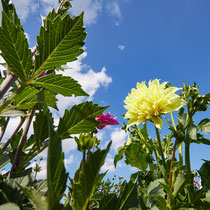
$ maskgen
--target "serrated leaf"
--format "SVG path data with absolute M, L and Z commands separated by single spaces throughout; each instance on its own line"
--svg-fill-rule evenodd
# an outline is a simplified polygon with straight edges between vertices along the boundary
M 207 119 L 204 119 L 199 123 L 198 128 L 201 129 L 202 132 L 206 134 L 210 134 L 210 119 L 206 118 Z
M 37 210 L 48 210 L 48 207 L 47 198 L 43 193 L 39 191 L 34 188 L 30 187 L 21 187 L 23 192 L 25 195 L 31 202 L 35 208 Z
M 82 89 L 80 84 L 78 84 L 78 82 L 70 77 L 64 76 L 57 74 L 49 74 L 51 75 L 46 75 L 37 79 L 30 84 L 37 86 L 40 86 L 55 93 L 61 94 L 64 96 L 72 96 L 73 93 L 76 96 L 88 96 Z
M 110 142 L 105 150 L 98 150 L 94 153 L 90 153 L 88 158 L 85 162 L 81 162 L 80 168 L 76 171 L 74 179 L 73 190 L 72 194 L 73 202 L 74 209 L 85 210 L 90 199 L 97 185 L 101 175 L 100 176 L 99 172 L 101 168 L 104 163 L 105 158 L 110 148 L 111 144 L 111 142 Z
M 60 119 L 57 132 L 62 136 L 69 133 L 72 134 L 76 134 L 90 132 L 94 130 L 99 124 L 99 122 L 95 120 L 95 117 L 102 114 L 104 110 L 108 108 L 109 107 L 99 107 L 98 104 L 94 104 L 91 102 L 85 102 L 78 105 L 73 106 L 69 111 L 65 109 L 65 113 L 63 117 L 63 118 Z
M 52 119 L 48 118 L 49 132 L 49 143 L 48 148 L 47 169 L 47 174 L 48 194 L 48 199 L 49 209 L 59 209 L 59 203 L 62 197 L 66 187 L 66 185 L 68 174 L 65 169 L 64 164 L 64 154 L 62 151 L 61 142 L 61 138 L 54 130 L 53 126 Z
M 0 28 L 0 45 L 1 55 L 4 59 L 6 62 L 8 66 L 10 71 L 12 72 L 19 78 L 23 81 L 26 81 L 30 70 L 32 65 L 32 59 L 31 61 L 32 54 L 30 48 L 29 50 L 27 39 L 21 26 L 15 10 L 12 6 L 8 7 L 7 3 L 3 3 L 3 8 L 6 9 L 2 11 L 2 25 Z
M 54 69 L 68 62 L 76 60 L 77 56 L 79 56 L 83 51 L 82 47 L 84 44 L 83 40 L 85 39 L 86 35 L 83 25 L 83 13 L 78 16 L 70 18 L 69 14 L 67 13 L 61 17 L 62 16 L 58 15 L 53 19 L 47 18 L 45 21 L 45 27 L 41 27 L 39 36 L 37 37 L 38 49 L 39 55 L 36 55 L 35 66 L 35 75 L 39 75 L 42 72 L 50 69 Z

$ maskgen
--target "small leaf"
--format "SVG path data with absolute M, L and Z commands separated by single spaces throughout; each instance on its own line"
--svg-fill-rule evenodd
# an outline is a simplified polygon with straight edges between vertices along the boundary
M 78 105 L 73 106 L 69 111 L 65 109 L 65 113 L 63 117 L 63 118 L 60 119 L 57 132 L 62 136 L 69 133 L 72 134 L 76 134 L 90 132 L 94 130 L 99 124 L 99 122 L 95 120 L 95 117 L 102 114 L 104 110 L 108 108 L 109 107 L 99 107 L 98 104 L 94 104 L 91 102 L 85 102 Z
M 201 129 L 202 132 L 206 134 L 210 134 L 210 119 L 206 119 L 208 118 L 204 119 L 199 123 L 198 128 Z
M 88 96 L 82 89 L 80 84 L 78 84 L 78 82 L 70 77 L 64 76 L 57 74 L 50 74 L 39 78 L 32 82 L 31 84 L 36 86 L 40 86 L 55 93 L 61 94 L 64 96 L 72 96 L 73 93 L 76 96 Z
M 121 160 L 123 157 L 124 152 L 125 154 L 125 148 L 123 147 L 119 147 L 118 149 L 118 153 L 119 154 L 115 155 L 114 160 L 114 164 L 116 169 L 117 163 L 117 162 Z

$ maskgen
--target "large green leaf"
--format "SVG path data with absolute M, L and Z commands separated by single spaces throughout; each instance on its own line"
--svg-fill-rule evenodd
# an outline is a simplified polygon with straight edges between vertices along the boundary
M 65 113 L 63 117 L 62 119 L 61 117 L 58 127 L 58 132 L 60 135 L 64 135 L 69 133 L 74 134 L 84 133 L 93 131 L 99 124 L 100 123 L 95 120 L 95 117 L 102 114 L 104 110 L 108 108 L 109 107 L 99 107 L 98 104 L 94 104 L 91 102 L 85 102 L 78 105 L 73 106 L 69 111 L 65 109 Z
M 61 94 L 65 96 L 72 96 L 73 93 L 76 96 L 88 96 L 82 89 L 80 84 L 78 84 L 78 82 L 70 77 L 60 75 L 56 74 L 49 74 L 51 75 L 46 75 L 37 79 L 31 83 L 36 86 L 40 86 L 49 90 L 55 93 L 57 93 Z
M 19 78 L 23 81 L 26 81 L 30 70 L 32 65 L 32 61 L 31 59 L 32 55 L 31 51 L 28 47 L 28 42 L 21 25 L 16 13 L 14 6 L 11 3 L 9 6 L 8 2 L 2 1 L 3 8 L 2 15 L 2 25 L 0 28 L 0 46 L 1 54 L 0 54 L 4 59 L 8 65 L 10 71 L 11 71 Z
M 48 210 L 48 208 L 47 197 L 41 192 L 32 187 L 21 187 L 23 192 L 25 195 L 31 202 L 35 208 L 37 210 Z
M 99 174 L 100 169 L 104 163 L 105 158 L 110 148 L 111 144 L 111 142 L 110 142 L 105 150 L 98 150 L 94 153 L 90 153 L 88 158 L 85 162 L 81 162 L 81 164 L 78 170 L 76 171 L 74 179 L 73 190 L 72 194 L 73 202 L 74 209 L 83 210 L 85 210 L 90 199 L 101 177 L 101 174 Z
M 82 47 L 84 44 L 83 40 L 85 39 L 86 35 L 85 30 L 83 26 L 83 12 L 81 15 L 71 18 L 67 12 L 62 17 L 58 15 L 54 18 L 50 18 L 48 17 L 45 21 L 45 27 L 41 26 L 39 36 L 37 37 L 38 49 L 39 54 L 36 55 L 35 68 L 35 75 L 39 75 L 41 72 L 58 67 L 67 62 L 74 61 L 83 51 Z
M 67 177 L 68 177 L 68 173 L 66 173 L 64 165 L 64 154 L 62 151 L 61 142 L 61 138 L 54 130 L 52 120 L 49 116 L 48 124 L 49 126 L 49 143 L 48 148 L 47 169 L 47 174 L 48 194 L 48 201 L 49 209 L 59 209 L 59 203 L 62 197 L 66 187 Z

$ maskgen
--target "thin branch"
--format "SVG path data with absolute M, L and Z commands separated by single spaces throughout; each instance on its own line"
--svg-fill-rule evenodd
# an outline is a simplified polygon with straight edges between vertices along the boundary
M 27 119 L 25 127 L 22 135 L 20 139 L 20 140 L 15 156 L 12 167 L 9 173 L 8 177 L 9 179 L 11 175 L 14 171 L 16 167 L 17 165 L 18 167 L 19 162 L 23 147 L 25 141 L 30 125 L 32 121 L 32 119 L 35 113 L 35 110 L 32 110 L 28 118 Z
M 2 147 L 2 151 L 3 153 L 11 142 L 14 136 L 19 130 L 25 121 L 26 118 L 24 117 L 22 117 L 20 122 L 15 130 L 12 135 L 5 144 L 3 148 Z
M 1 131 L 2 131 L 0 135 L 0 143 L 5 133 L 8 123 L 10 119 L 10 117 L 7 117 L 5 124 L 4 122 L 4 126 L 3 126 Z
M 12 75 L 11 73 L 7 75 L 6 79 L 5 79 L 0 87 L 0 99 L 2 98 L 11 86 L 17 79 L 17 78 L 13 73 Z

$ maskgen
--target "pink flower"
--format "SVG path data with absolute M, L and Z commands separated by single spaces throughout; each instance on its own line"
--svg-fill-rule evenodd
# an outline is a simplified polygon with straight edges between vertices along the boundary
M 106 113 L 103 113 L 103 115 L 98 116 L 94 119 L 97 121 L 100 121 L 100 123 L 99 127 L 96 127 L 101 130 L 102 129 L 109 125 L 117 125 L 121 123 L 119 122 L 116 120 L 114 120 L 118 117 L 112 117 L 115 115 L 110 115 L 110 112 Z

